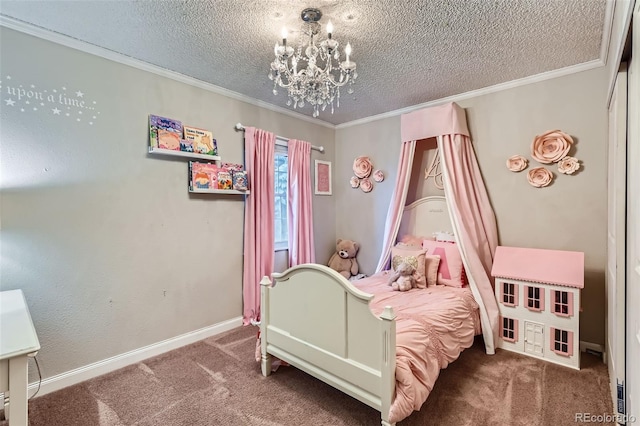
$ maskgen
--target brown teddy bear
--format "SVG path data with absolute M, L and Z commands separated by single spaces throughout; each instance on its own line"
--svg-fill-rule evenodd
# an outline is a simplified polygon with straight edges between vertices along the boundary
M 328 267 L 335 270 L 348 279 L 353 275 L 357 275 L 359 270 L 359 266 L 356 259 L 356 256 L 359 249 L 359 244 L 353 241 L 349 240 L 338 239 L 336 245 L 336 252 L 331 257 L 328 263 Z
M 410 263 L 402 262 L 397 266 L 396 270 L 389 279 L 388 283 L 392 286 L 393 290 L 402 291 L 407 291 L 413 288 L 417 287 L 419 276 L 415 268 Z

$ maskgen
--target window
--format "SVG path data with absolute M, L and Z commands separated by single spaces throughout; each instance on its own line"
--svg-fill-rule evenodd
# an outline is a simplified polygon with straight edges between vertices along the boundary
M 502 285 L 502 304 L 509 306 L 516 306 L 518 303 L 518 298 L 517 285 L 513 283 L 504 282 Z
M 540 311 L 544 310 L 544 289 L 537 287 L 533 287 L 527 286 L 526 289 L 527 290 L 526 295 L 526 307 L 530 310 L 536 311 Z
M 571 292 L 563 291 L 552 291 L 553 299 L 552 310 L 556 315 L 563 316 L 573 316 L 573 295 Z
M 274 218 L 275 222 L 274 226 L 275 246 L 275 250 L 284 250 L 288 248 L 288 223 L 287 219 L 288 203 L 287 195 L 288 191 L 288 160 L 286 147 L 276 145 L 275 154 L 275 166 L 274 177 L 275 187 Z
M 501 335 L 504 340 L 513 342 L 517 341 L 518 332 L 517 327 L 518 321 L 510 318 L 502 318 L 501 325 Z
M 560 355 L 569 356 L 573 355 L 573 332 L 568 331 L 559 329 L 551 328 L 551 340 L 552 350 Z

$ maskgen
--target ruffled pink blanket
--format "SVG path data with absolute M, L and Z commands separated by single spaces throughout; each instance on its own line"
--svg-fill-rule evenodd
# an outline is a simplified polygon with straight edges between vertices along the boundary
M 385 306 L 392 306 L 396 315 L 396 394 L 390 412 L 390 420 L 393 424 L 407 417 L 415 410 L 419 410 L 431 391 L 440 371 L 457 358 L 462 351 L 472 345 L 476 334 L 481 334 L 479 312 L 479 308 L 469 288 L 456 288 L 444 286 L 438 286 L 425 289 L 413 289 L 406 292 L 393 291 L 388 284 L 388 270 L 370 277 L 352 282 L 356 287 L 375 296 L 370 305 L 374 314 L 380 315 Z

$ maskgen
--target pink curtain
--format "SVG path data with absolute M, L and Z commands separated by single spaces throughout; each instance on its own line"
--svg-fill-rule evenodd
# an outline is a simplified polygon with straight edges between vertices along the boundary
M 396 240 L 399 229 L 403 211 L 406 202 L 406 198 L 411 174 L 411 170 L 415 152 L 416 140 L 403 142 L 401 150 L 397 176 L 394 190 L 386 219 L 382 253 L 375 271 L 378 272 L 387 269 L 390 259 L 391 249 Z
M 274 268 L 274 164 L 275 134 L 248 126 L 245 130 L 245 162 L 251 193 L 246 199 L 245 208 L 244 243 L 243 298 L 243 324 L 247 325 L 260 320 L 260 308 L 261 292 L 259 283 L 263 276 L 270 276 Z
M 499 330 L 499 312 L 493 288 L 494 283 L 491 274 L 494 254 L 498 243 L 496 219 L 480 171 L 470 138 L 463 135 L 444 135 L 438 138 L 438 146 L 441 154 L 445 192 L 448 207 L 453 219 L 453 228 L 459 242 L 470 285 L 476 299 L 480 299 L 482 327 L 487 353 L 494 353 Z
M 289 263 L 290 267 L 305 263 L 315 263 L 315 255 L 313 229 L 312 191 L 311 176 L 311 144 L 307 142 L 298 140 L 289 140 L 288 145 L 288 239 Z

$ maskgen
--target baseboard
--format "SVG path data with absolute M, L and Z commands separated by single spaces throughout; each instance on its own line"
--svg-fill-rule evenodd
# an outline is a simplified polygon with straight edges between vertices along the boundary
M 580 341 L 580 351 L 582 352 L 586 352 L 588 348 L 589 350 L 601 353 L 602 357 L 603 363 L 606 363 L 607 359 L 607 355 L 603 346 L 604 345 L 584 341 Z
M 240 326 L 242 322 L 242 317 L 237 317 L 156 343 L 69 371 L 42 380 L 37 396 L 41 396 L 90 379 L 116 370 L 141 361 L 198 341 L 227 331 Z M 37 382 L 29 384 L 29 395 L 33 395 L 38 386 Z

